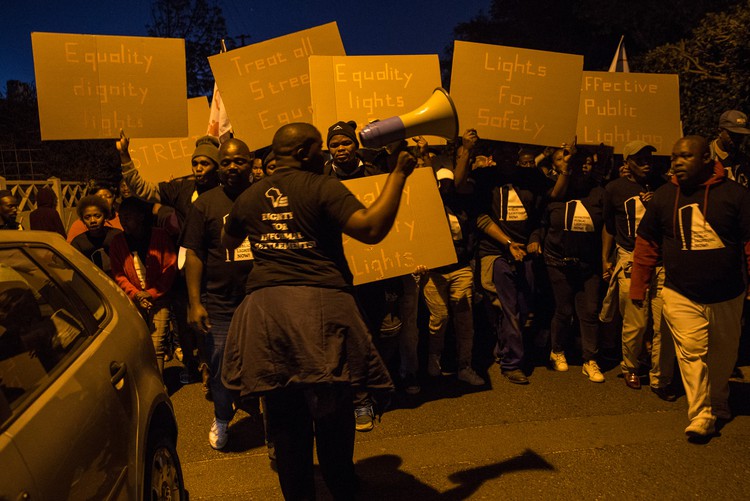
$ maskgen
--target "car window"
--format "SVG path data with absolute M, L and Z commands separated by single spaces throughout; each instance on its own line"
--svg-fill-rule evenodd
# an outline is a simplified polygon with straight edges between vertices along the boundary
M 75 355 L 90 337 L 91 331 L 85 325 L 95 325 L 91 319 L 82 318 L 80 309 L 74 304 L 75 294 L 64 288 L 22 250 L 0 248 L 0 423 L 5 423 L 16 414 L 17 410 L 31 402 L 36 394 L 40 392 L 74 359 Z M 64 261 L 57 259 L 62 272 L 72 277 L 79 274 Z
M 106 308 L 102 300 L 101 296 L 80 273 L 74 271 L 66 261 L 61 258 L 58 254 L 47 248 L 28 248 L 28 250 L 36 261 L 42 265 L 46 270 L 56 278 L 58 283 L 65 284 L 75 293 L 75 297 L 81 300 L 84 306 L 93 316 L 98 324 L 106 317 Z

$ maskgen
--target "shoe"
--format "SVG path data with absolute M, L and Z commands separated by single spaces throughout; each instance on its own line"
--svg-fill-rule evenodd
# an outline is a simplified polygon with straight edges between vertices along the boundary
M 705 438 L 713 435 L 715 431 L 714 420 L 709 418 L 697 418 L 692 420 L 690 424 L 685 430 L 685 434 L 690 438 Z
M 485 384 L 485 380 L 478 376 L 474 370 L 470 367 L 466 367 L 459 370 L 457 376 L 458 380 L 465 382 L 473 386 L 481 386 Z
M 569 370 L 569 368 L 564 352 L 556 352 L 552 351 L 550 355 L 550 360 L 552 363 L 552 368 L 556 371 L 561 372 L 565 372 Z
M 210 444 L 212 448 L 218 450 L 222 449 L 226 446 L 228 439 L 228 421 L 226 421 L 215 419 L 212 424 L 208 435 Z
M 167 352 L 168 353 L 164 353 L 163 358 L 164 362 L 167 363 L 171 361 L 172 359 L 173 358 L 171 353 Z
M 651 386 L 651 391 L 656 395 L 662 400 L 669 402 L 673 402 L 677 400 L 677 395 L 671 385 L 668 385 L 663 387 L 655 387 Z
M 591 360 L 584 363 L 582 367 L 582 373 L 588 377 L 591 382 L 601 383 L 605 382 L 605 378 L 600 369 L 596 361 Z
M 639 376 L 633 372 L 628 372 L 624 374 L 624 379 L 625 383 L 629 388 L 634 389 L 641 389 L 641 384 Z
M 355 410 L 355 427 L 356 431 L 365 432 L 372 430 L 374 427 L 374 413 L 372 405 L 364 405 L 366 406 L 357 407 Z
M 183 361 L 183 352 L 181 348 L 182 347 L 176 347 L 174 351 L 174 358 L 175 358 L 180 362 L 182 363 Z
M 179 378 L 180 384 L 186 385 L 194 383 L 198 381 L 198 375 L 190 372 L 188 369 L 184 369 L 180 373 Z
M 442 372 L 440 362 L 440 355 L 434 354 L 430 354 L 428 357 L 427 368 L 427 372 L 430 377 L 439 377 Z
M 525 374 L 519 369 L 515 369 L 513 370 L 502 370 L 501 372 L 504 377 L 510 382 L 516 384 L 522 385 L 529 384 L 529 380 Z
M 407 394 L 412 395 L 420 394 L 421 388 L 415 374 L 411 373 L 405 375 L 402 379 L 404 390 Z

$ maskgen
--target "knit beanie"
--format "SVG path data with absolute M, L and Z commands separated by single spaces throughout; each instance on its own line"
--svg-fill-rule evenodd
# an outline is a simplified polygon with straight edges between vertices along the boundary
M 219 162 L 218 157 L 219 139 L 213 136 L 206 135 L 197 139 L 196 142 L 196 147 L 192 156 L 191 160 L 199 156 L 205 156 L 209 158 L 218 166 Z
M 357 138 L 356 129 L 357 125 L 355 121 L 350 121 L 346 122 L 340 121 L 331 126 L 328 130 L 327 140 L 327 144 L 330 143 L 331 138 L 337 135 L 342 135 L 352 139 L 356 146 L 360 146 Z

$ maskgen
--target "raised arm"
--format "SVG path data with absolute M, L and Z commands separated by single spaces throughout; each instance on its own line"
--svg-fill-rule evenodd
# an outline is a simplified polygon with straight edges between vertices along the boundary
M 466 188 L 468 177 L 470 170 L 469 163 L 472 151 L 478 140 L 478 136 L 475 129 L 467 129 L 461 139 L 461 144 L 458 148 L 454 172 L 454 184 L 456 188 L 460 192 Z
M 404 186 L 408 177 L 412 173 L 416 163 L 415 157 L 405 151 L 397 151 L 391 154 L 391 158 L 396 158 L 395 166 L 388 176 L 386 183 L 380 195 L 371 206 L 365 209 L 360 209 L 350 216 L 343 228 L 344 233 L 367 244 L 375 244 L 381 241 L 389 232 L 395 220 Z
M 122 174 L 123 178 L 134 193 L 138 197 L 153 203 L 161 202 L 160 192 L 158 186 L 142 178 L 135 167 L 129 152 L 129 139 L 121 128 L 120 130 L 120 139 L 116 142 L 116 146 L 120 155 Z

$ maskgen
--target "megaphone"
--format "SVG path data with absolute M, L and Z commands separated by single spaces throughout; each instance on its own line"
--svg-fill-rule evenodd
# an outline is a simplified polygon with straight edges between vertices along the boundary
M 364 147 L 377 148 L 412 137 L 423 135 L 441 136 L 447 139 L 454 139 L 458 132 L 458 117 L 454 103 L 445 89 L 438 87 L 434 91 L 431 97 L 418 108 L 405 114 L 373 122 L 364 127 L 360 133 L 360 142 Z

